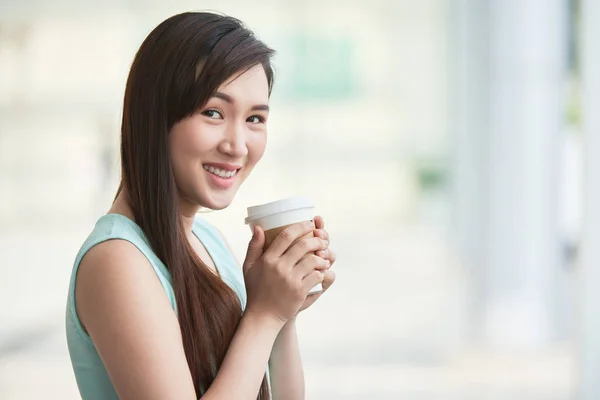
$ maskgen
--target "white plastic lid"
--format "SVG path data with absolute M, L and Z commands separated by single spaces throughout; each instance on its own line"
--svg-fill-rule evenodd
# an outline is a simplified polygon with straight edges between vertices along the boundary
M 245 224 L 248 224 L 254 220 L 270 215 L 277 214 L 293 210 L 309 208 L 314 208 L 314 204 L 306 197 L 302 196 L 296 196 L 260 205 L 248 207 L 247 210 L 247 216 L 245 219 Z

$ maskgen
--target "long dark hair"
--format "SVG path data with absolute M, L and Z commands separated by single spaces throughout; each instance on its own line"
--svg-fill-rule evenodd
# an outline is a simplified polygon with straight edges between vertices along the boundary
M 170 272 L 177 303 L 177 312 L 186 356 L 197 395 L 203 395 L 216 376 L 241 317 L 241 304 L 235 292 L 209 269 L 198 257 L 187 240 L 178 206 L 179 194 L 172 171 L 168 136 L 173 125 L 203 107 L 218 88 L 229 77 L 257 65 L 263 65 L 271 91 L 273 72 L 270 62 L 273 51 L 260 41 L 238 19 L 212 13 L 200 12 L 175 15 L 158 25 L 143 42 L 134 59 L 127 82 L 124 100 L 121 139 L 121 157 L 122 179 L 117 194 L 126 186 L 136 223 L 142 228 L 154 251 Z M 262 400 L 270 398 L 266 376 L 261 385 L 258 398 Z

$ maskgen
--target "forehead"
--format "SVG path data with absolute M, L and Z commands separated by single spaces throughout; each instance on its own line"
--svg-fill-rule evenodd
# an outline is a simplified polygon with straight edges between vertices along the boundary
M 237 100 L 242 101 L 262 102 L 265 103 L 268 101 L 269 93 L 268 81 L 263 67 L 259 64 L 251 68 L 244 72 L 236 74 L 225 81 L 218 89 L 218 91 L 229 95 Z

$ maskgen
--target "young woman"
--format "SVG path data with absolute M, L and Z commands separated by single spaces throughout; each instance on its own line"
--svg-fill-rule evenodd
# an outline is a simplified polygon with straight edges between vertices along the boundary
M 125 92 L 121 142 L 122 180 L 112 207 L 98 222 L 76 256 L 69 293 L 66 320 L 68 348 L 80 392 L 84 400 L 136 399 L 217 400 L 270 399 L 279 400 L 304 399 L 304 382 L 295 326 L 295 316 L 320 296 L 306 294 L 319 281 L 327 291 L 335 277 L 329 268 L 336 259 L 329 247 L 323 219 L 315 216 L 314 223 L 295 224 L 282 232 L 268 249 L 263 250 L 264 232 L 257 228 L 253 234 L 243 266 L 239 266 L 218 230 L 195 215 L 201 207 L 216 210 L 226 208 L 265 151 L 269 99 L 274 75 L 269 61 L 273 53 L 236 19 L 210 13 L 185 13 L 169 18 L 152 31 L 141 46 L 132 65 Z M 313 230 L 315 237 L 298 240 Z

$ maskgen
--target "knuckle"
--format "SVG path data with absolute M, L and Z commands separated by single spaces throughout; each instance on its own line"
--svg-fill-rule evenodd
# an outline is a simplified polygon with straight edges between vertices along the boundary
M 287 240 L 291 240 L 293 236 L 291 228 L 287 228 L 281 232 L 281 235 L 282 239 Z
M 298 245 L 303 249 L 308 249 L 309 247 L 309 243 L 307 239 L 302 239 L 298 241 Z
M 272 266 L 277 263 L 275 262 L 277 261 L 273 256 L 269 254 L 265 254 L 263 257 L 264 264 L 268 266 Z
M 274 262 L 274 268 L 279 271 L 283 271 L 285 268 L 284 262 L 280 259 Z

